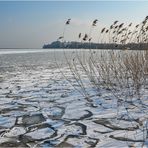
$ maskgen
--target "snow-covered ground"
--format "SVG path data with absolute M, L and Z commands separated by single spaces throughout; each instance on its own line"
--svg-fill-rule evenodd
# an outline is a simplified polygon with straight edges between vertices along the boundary
M 67 67 L 63 67 L 62 71 L 71 82 L 66 81 L 61 72 L 53 66 L 49 65 L 48 68 L 39 67 L 36 69 L 27 69 L 23 72 L 18 70 L 6 72 L 4 76 L 1 73 L 0 84 L 0 147 L 13 147 L 11 146 L 20 147 L 56 147 L 105 147 L 148 147 L 148 103 L 148 87 L 143 91 L 143 95 L 140 101 L 133 98 L 133 102 L 125 102 L 121 99 L 119 103 L 111 91 L 103 89 L 97 90 L 90 85 L 87 85 L 86 91 L 90 93 L 90 98 L 88 99 L 81 94 L 72 86 L 75 86 L 81 93 L 81 89 Z

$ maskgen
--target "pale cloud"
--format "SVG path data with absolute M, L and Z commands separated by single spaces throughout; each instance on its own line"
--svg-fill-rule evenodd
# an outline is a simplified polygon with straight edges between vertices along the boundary
M 89 26 L 90 24 L 89 25 L 90 21 L 76 18 L 72 18 L 71 23 L 73 24 L 71 25 L 80 26 Z

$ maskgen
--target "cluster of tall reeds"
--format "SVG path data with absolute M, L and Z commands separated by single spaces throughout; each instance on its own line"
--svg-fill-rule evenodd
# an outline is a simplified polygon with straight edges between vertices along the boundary
M 91 49 L 91 42 L 93 38 L 92 32 L 94 27 L 97 27 L 98 20 L 96 18 L 90 26 L 89 34 L 85 33 L 84 35 L 81 33 L 78 34 L 78 38 L 77 40 L 78 44 L 82 44 L 87 41 L 90 45 L 88 50 L 85 49 L 73 50 L 72 54 L 67 56 L 64 48 L 63 50 L 64 56 L 68 65 L 68 67 L 71 73 L 73 78 L 77 84 L 77 87 L 71 80 L 71 78 L 67 77 L 58 64 L 57 65 L 66 80 L 89 101 L 92 101 L 88 89 L 88 85 L 97 91 L 98 90 L 103 89 L 107 92 L 112 93 L 117 100 L 117 106 L 121 101 L 123 102 L 128 115 L 132 118 L 128 109 L 128 102 L 134 104 L 134 99 L 138 100 L 141 105 L 140 110 L 145 113 L 145 111 L 143 111 L 143 107 L 147 109 L 147 106 L 143 103 L 141 99 L 145 92 L 148 87 L 148 15 L 142 22 L 134 26 L 131 22 L 127 27 L 124 23 L 119 23 L 119 21 L 115 21 L 109 28 L 104 28 L 100 30 L 100 34 L 98 38 L 98 43 L 104 43 L 104 45 L 108 43 L 113 44 L 116 49 L 119 45 L 119 49 L 121 47 L 123 48 L 119 50 L 109 49 L 111 50 L 101 50 L 95 49 Z M 64 41 L 64 38 L 67 25 L 70 25 L 72 19 L 68 19 L 65 24 L 64 29 L 62 36 L 57 39 Z M 143 45 L 145 50 L 141 50 L 141 49 Z M 137 50 L 132 50 L 135 48 Z
M 108 29 L 106 28 L 101 29 L 99 38 L 101 43 L 112 43 L 116 46 L 121 44 L 126 46 L 120 50 L 105 50 L 98 53 L 98 51 L 91 48 L 91 41 L 93 37 L 92 32 L 93 28 L 97 26 L 98 19 L 96 19 L 91 23 L 89 33 L 82 36 L 82 33 L 79 32 L 78 39 L 81 43 L 86 42 L 90 43 L 90 48 L 86 55 L 84 50 L 81 52 L 76 50 L 74 56 L 71 56 L 71 59 L 66 56 L 65 49 L 64 51 L 64 55 L 69 67 L 69 68 L 78 84 L 82 89 L 83 94 L 88 97 L 88 93 L 85 88 L 85 84 L 83 83 L 82 72 L 83 70 L 83 74 L 86 75 L 89 81 L 93 86 L 97 88 L 104 87 L 111 90 L 127 90 L 129 95 L 129 96 L 140 95 L 140 91 L 142 88 L 147 86 L 148 68 L 148 50 L 142 51 L 134 50 L 127 50 L 131 48 L 131 45 L 131 44 L 135 43 L 137 48 L 140 50 L 140 44 L 145 44 L 143 45 L 148 46 L 148 15 L 142 22 L 134 27 L 132 23 L 126 26 L 122 23 L 115 21 Z M 57 39 L 64 41 L 65 29 L 66 31 L 66 26 L 71 24 L 71 19 L 68 19 L 65 24 L 63 34 L 62 36 Z M 81 69 L 81 72 L 78 70 Z M 129 43 L 130 46 L 128 47 Z
M 132 43 L 148 43 L 148 15 L 142 22 L 134 26 L 132 23 L 129 23 L 129 25 L 125 25 L 124 23 L 120 23 L 117 21 L 116 21 L 108 28 L 103 28 L 101 31 L 101 35 L 103 36 L 103 40 L 107 38 L 109 39 L 107 40 L 111 43 L 125 44 Z

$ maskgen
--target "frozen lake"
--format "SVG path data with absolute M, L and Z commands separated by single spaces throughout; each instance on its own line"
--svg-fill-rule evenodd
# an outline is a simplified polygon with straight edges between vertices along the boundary
M 64 49 L 0 49 L 0 73 L 6 72 L 15 71 L 15 70 L 20 71 L 27 69 L 32 69 L 45 68 L 50 68 L 50 66 L 55 66 L 55 61 L 57 61 L 61 66 L 65 66 L 66 62 L 65 55 L 68 60 L 72 60 L 72 56 L 73 58 L 76 54 L 76 53 L 83 57 L 84 52 L 85 54 L 85 55 L 90 51 L 86 49 Z M 95 50 L 93 50 L 98 52 L 96 53 L 100 53 L 100 50 Z
M 90 101 L 78 91 L 82 89 L 74 78 L 69 68 L 65 66 L 66 60 L 64 54 L 64 50 L 68 60 L 72 60 L 76 52 L 80 55 L 86 54 L 88 50 L 83 51 L 79 50 L 72 50 L 36 49 L 0 49 L 0 147 L 8 147 L 12 146 L 17 147 L 93 147 L 115 147 L 128 147 L 130 146 L 141 147 L 144 141 L 147 148 L 147 139 L 143 141 L 146 134 L 143 130 L 141 123 L 145 125 L 148 123 L 142 119 L 147 119 L 147 113 L 148 101 L 147 96 L 148 93 L 146 89 L 142 99 L 144 107 L 139 107 L 139 100 L 135 100 L 132 104 L 129 100 L 126 104 L 132 118 L 129 115 L 121 100 L 120 104 L 115 96 L 108 90 L 101 88 L 97 91 L 86 81 L 84 73 L 80 71 L 79 72 L 85 84 L 85 89 L 90 95 Z M 70 81 L 72 85 L 68 82 L 56 66 L 55 62 L 55 58 L 58 63 L 64 67 L 60 67 L 65 75 Z M 97 53 L 101 54 L 99 49 Z
M 27 69 L 35 69 L 40 67 L 45 68 L 50 68 L 47 66 L 54 66 L 55 62 L 55 60 L 60 63 L 65 63 L 65 59 L 64 57 L 63 50 L 61 49 L 24 49 L 0 49 L 0 73 L 13 71 L 17 70 L 21 71 Z M 71 57 L 68 55 L 71 55 L 74 50 L 67 50 L 66 48 L 66 53 L 67 57 Z

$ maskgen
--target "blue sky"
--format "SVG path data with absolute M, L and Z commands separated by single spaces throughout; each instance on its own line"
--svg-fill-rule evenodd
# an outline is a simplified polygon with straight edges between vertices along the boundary
M 148 1 L 93 1 L 73 1 L 75 2 L 67 1 L 43 1 L 45 2 L 37 1 L 39 2 L 31 1 L 33 2 L 28 1 L 24 2 L 18 1 L 14 2 L 8 1 L 0 1 L 0 48 L 5 48 L 9 47 L 16 48 L 41 48 L 44 43 L 49 43 L 55 40 L 62 34 L 64 23 L 68 18 L 72 18 L 71 25 L 67 28 L 65 36 L 66 40 L 77 40 L 77 36 L 79 32 L 85 33 L 89 32 L 90 24 L 94 19 L 98 19 L 99 21 L 98 25 L 93 32 L 94 34 L 94 41 L 96 41 L 99 34 L 99 30 L 104 26 L 109 26 L 113 21 L 117 20 L 127 23 L 134 22 L 135 24 L 141 22 L 144 18 L 144 17 L 148 15 Z

